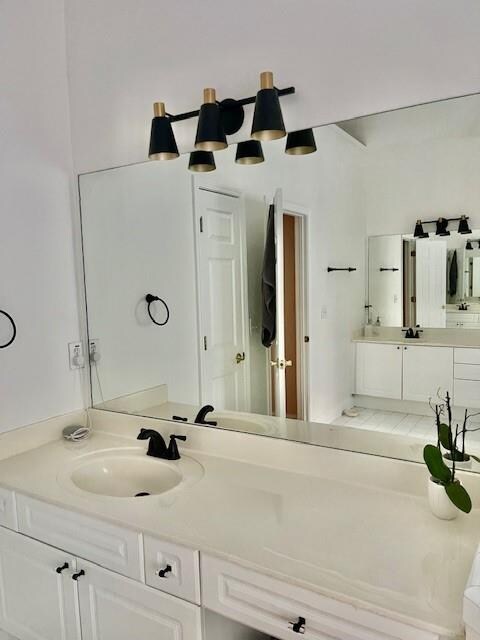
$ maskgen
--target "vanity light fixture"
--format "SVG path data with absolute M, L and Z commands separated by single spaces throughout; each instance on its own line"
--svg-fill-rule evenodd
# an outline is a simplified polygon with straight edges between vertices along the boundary
M 417 220 L 416 223 L 414 233 L 414 238 L 421 238 L 421 239 L 430 237 L 429 236 L 428 232 L 424 232 L 423 226 L 421 220 Z
M 469 250 L 473 250 L 473 247 L 470 240 L 469 240 L 466 242 L 465 249 L 471 251 Z
M 171 160 L 179 157 L 179 153 L 169 117 L 166 115 L 164 102 L 156 102 L 154 105 L 154 118 L 152 119 L 149 152 L 149 158 L 153 160 Z
M 436 235 L 441 236 L 449 236 L 451 232 L 447 230 L 449 220 L 445 218 L 440 217 L 436 222 Z
M 462 215 L 459 222 L 458 229 L 458 233 L 461 234 L 471 234 L 472 232 L 470 228 L 469 228 L 467 216 L 463 215 Z
M 216 167 L 213 153 L 209 151 L 193 151 L 190 155 L 189 163 L 188 167 L 190 171 L 199 172 L 209 172 L 214 171 Z
M 260 85 L 261 87 L 256 96 L 251 136 L 254 140 L 263 141 L 268 141 L 278 139 L 285 136 L 286 132 L 277 89 L 274 86 L 272 71 L 265 71 L 260 74 Z
M 288 133 L 285 152 L 290 155 L 304 155 L 316 152 L 317 148 L 312 128 L 306 129 Z
M 237 164 L 248 165 L 258 164 L 264 162 L 264 156 L 261 143 L 256 140 L 250 140 L 238 143 L 236 153 L 235 161 Z
M 209 87 L 204 90 L 204 102 L 200 109 L 195 144 L 196 149 L 202 151 L 218 151 L 227 148 L 227 144 L 226 137 L 221 118 L 220 106 L 216 101 L 216 90 Z

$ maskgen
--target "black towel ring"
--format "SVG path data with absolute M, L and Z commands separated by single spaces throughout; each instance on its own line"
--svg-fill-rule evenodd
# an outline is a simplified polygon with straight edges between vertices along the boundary
M 149 316 L 153 323 L 159 326 L 165 326 L 169 320 L 170 314 L 169 308 L 165 301 L 159 297 L 148 293 L 145 297 L 145 301 L 147 302 L 147 312 Z M 166 312 L 166 317 L 163 322 L 159 322 L 155 320 L 151 312 L 151 304 L 156 301 L 160 301 L 164 305 Z
M 16 337 L 17 333 L 17 330 L 16 325 L 11 315 L 6 312 L 7 311 L 0 310 L 0 314 L 4 315 L 10 322 L 12 326 L 12 332 L 13 330 L 12 336 L 9 341 L 2 345 L 0 345 L 0 349 L 6 348 L 11 345 L 14 341 Z

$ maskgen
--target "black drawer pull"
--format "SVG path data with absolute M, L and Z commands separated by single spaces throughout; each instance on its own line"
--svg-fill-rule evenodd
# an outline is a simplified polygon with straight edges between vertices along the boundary
M 66 562 L 61 566 L 56 568 L 56 573 L 60 574 L 65 570 L 69 568 L 69 564 Z
M 72 579 L 76 581 L 80 578 L 79 577 L 83 576 L 85 575 L 85 571 L 83 569 L 79 571 L 79 572 L 72 575 Z
M 289 628 L 296 633 L 304 634 L 305 632 L 305 626 L 306 622 L 305 618 L 301 617 L 300 616 L 296 622 L 289 622 Z
M 168 573 L 172 572 L 172 568 L 171 565 L 167 564 L 164 569 L 159 570 L 158 572 L 158 576 L 162 578 L 165 578 L 167 573 Z

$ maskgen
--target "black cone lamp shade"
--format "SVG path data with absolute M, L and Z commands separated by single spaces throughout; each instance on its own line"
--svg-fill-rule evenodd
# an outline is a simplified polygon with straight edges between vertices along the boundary
M 414 233 L 414 237 L 417 238 L 426 238 L 430 235 L 428 233 L 424 232 L 421 220 L 417 220 L 415 227 Z
M 473 247 L 469 239 L 466 243 L 466 247 L 465 245 L 466 250 L 473 250 Z
M 239 164 L 248 165 L 258 164 L 264 162 L 264 157 L 262 147 L 260 142 L 255 140 L 249 140 L 244 142 L 238 143 L 236 153 L 235 162 Z
M 262 141 L 266 141 L 283 138 L 286 134 L 278 93 L 273 84 L 273 73 L 269 71 L 261 73 L 260 78 L 261 88 L 258 92 L 256 97 L 251 136 L 255 140 Z
M 207 172 L 214 171 L 216 167 L 213 153 L 208 151 L 193 151 L 190 155 L 189 164 L 188 168 L 192 171 L 197 172 Z
M 204 102 L 200 109 L 195 144 L 195 149 L 203 151 L 217 151 L 227 148 L 226 136 L 222 124 L 220 108 L 216 101 L 216 94 L 214 89 L 204 89 Z
M 450 233 L 447 228 L 448 226 L 448 220 L 444 218 L 440 217 L 436 222 L 436 235 L 443 236 L 448 236 L 451 234 Z
M 178 158 L 179 154 L 176 142 L 170 121 L 165 112 L 165 104 L 161 102 L 154 103 L 154 117 L 152 120 L 149 153 L 149 158 L 153 160 L 169 160 Z
M 317 149 L 312 128 L 289 133 L 287 137 L 285 152 L 290 155 L 304 155 L 314 153 Z
M 466 215 L 462 215 L 459 222 L 458 231 L 459 234 L 471 234 L 472 232 L 469 227 Z

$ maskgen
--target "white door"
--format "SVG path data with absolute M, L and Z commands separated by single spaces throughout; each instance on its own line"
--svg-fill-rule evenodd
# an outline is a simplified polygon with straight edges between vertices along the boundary
M 431 397 L 435 401 L 439 388 L 443 397 L 447 390 L 453 397 L 453 348 L 449 347 L 408 346 L 403 346 L 403 399 L 416 401 L 427 402 Z
M 397 399 L 401 399 L 402 395 L 402 348 L 398 345 L 392 345 L 372 343 L 356 343 L 356 394 Z
M 416 245 L 416 295 L 417 323 L 422 327 L 441 328 L 446 327 L 446 284 L 447 244 L 446 240 L 417 240 Z
M 17 533 L 0 528 L 0 627 L 20 640 L 80 640 L 79 624 L 76 611 L 76 584 L 71 577 L 75 560 L 65 553 Z M 59 573 L 55 569 L 63 567 L 66 562 L 68 566 Z
M 80 612 L 83 640 L 173 640 L 201 640 L 201 609 L 197 606 L 86 562 L 82 561 L 81 568 L 86 572 L 78 581 Z
M 198 271 L 197 275 L 199 299 L 201 370 L 202 374 L 201 387 L 202 403 L 213 404 L 216 409 L 248 411 L 248 350 L 247 336 L 246 259 L 246 247 L 243 205 L 240 198 L 200 188 L 195 188 L 196 233 L 198 252 Z
M 281 189 L 277 189 L 273 200 L 274 210 L 275 241 L 276 263 L 275 267 L 276 285 L 276 335 L 274 344 L 271 349 L 272 380 L 274 405 L 272 413 L 278 417 L 286 417 L 286 391 L 285 368 L 292 363 L 286 361 L 285 356 L 285 335 L 284 312 L 284 248 L 283 225 L 283 208 L 282 193 Z

